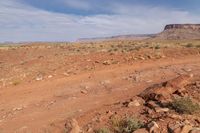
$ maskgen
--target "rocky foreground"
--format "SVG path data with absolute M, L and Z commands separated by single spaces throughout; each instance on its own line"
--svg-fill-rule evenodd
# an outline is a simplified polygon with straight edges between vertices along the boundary
M 119 133 L 200 133 L 200 100 L 199 96 L 200 92 L 200 77 L 195 77 L 191 74 L 189 75 L 181 75 L 176 78 L 170 80 L 162 83 L 151 86 L 146 89 L 141 93 L 137 96 L 133 97 L 128 100 L 124 101 L 120 101 L 112 105 L 108 105 L 109 110 L 101 109 L 97 111 L 89 113 L 88 116 L 83 116 L 77 118 L 79 121 L 83 117 L 91 117 L 87 121 L 81 122 L 82 127 L 79 127 L 77 120 L 75 119 L 69 120 L 65 123 L 65 128 L 67 132 L 72 133 L 87 132 L 106 133 L 110 133 L 114 132 Z

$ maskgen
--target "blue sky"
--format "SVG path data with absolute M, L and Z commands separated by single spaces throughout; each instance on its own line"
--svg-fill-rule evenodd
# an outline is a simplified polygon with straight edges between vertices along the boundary
M 156 33 L 161 31 L 166 24 L 173 23 L 200 23 L 200 7 L 199 9 L 200 1 L 198 0 L 0 0 L 0 42 L 9 41 L 19 42 L 22 41 L 73 41 L 79 38 L 100 37 L 124 34 L 133 34 Z

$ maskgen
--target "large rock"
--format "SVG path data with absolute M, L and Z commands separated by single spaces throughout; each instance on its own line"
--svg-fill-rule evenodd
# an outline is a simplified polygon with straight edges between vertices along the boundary
M 188 85 L 186 84 L 189 84 L 190 80 L 192 77 L 192 75 L 182 75 L 178 77 L 169 81 L 159 84 L 154 85 L 150 87 L 145 90 L 140 94 L 138 95 L 147 101 L 150 100 L 154 100 L 158 101 L 169 100 L 171 99 L 171 95 L 174 93 L 179 92 L 177 93 L 181 93 L 187 90 L 184 89 L 184 86 Z

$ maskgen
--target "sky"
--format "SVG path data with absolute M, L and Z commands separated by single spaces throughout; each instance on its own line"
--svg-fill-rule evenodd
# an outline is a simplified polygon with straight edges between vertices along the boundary
M 163 29 L 166 24 L 177 23 L 200 23 L 200 0 L 0 0 L 0 42 L 13 42 L 36 41 L 74 41 L 80 38 L 85 38 L 102 37 L 127 34 L 138 34 L 157 33 L 163 30 Z

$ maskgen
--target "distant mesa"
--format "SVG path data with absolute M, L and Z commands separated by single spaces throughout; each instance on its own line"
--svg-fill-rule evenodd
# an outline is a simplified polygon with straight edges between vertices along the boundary
M 155 34 L 140 34 L 122 35 L 109 37 L 91 38 L 86 38 L 78 39 L 78 42 L 92 41 L 96 41 L 113 40 L 143 40 L 147 39 L 160 40 L 188 40 L 186 39 L 193 40 L 200 39 L 200 24 L 169 24 L 167 25 L 166 25 L 163 31 L 159 33 Z
M 200 39 L 200 24 L 170 24 L 165 26 L 164 31 L 156 35 L 157 36 L 153 39 L 169 40 L 184 40 L 189 39 L 193 40 L 196 39 Z

